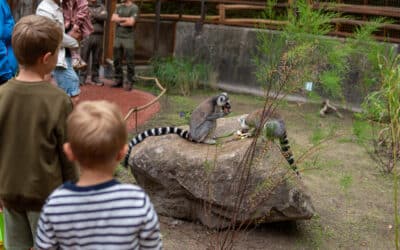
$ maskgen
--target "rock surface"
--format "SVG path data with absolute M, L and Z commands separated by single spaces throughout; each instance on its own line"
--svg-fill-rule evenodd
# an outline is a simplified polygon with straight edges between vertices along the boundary
M 217 145 L 208 145 L 190 142 L 183 139 L 176 135 L 169 135 L 150 137 L 134 147 L 130 156 L 129 165 L 139 185 L 143 187 L 149 195 L 159 214 L 177 218 L 198 221 L 211 228 L 227 228 L 231 223 L 238 224 L 245 223 L 249 224 L 304 219 L 310 219 L 315 212 L 309 195 L 301 180 L 290 169 L 288 164 L 275 143 L 252 139 L 239 139 L 234 135 L 228 136 L 220 140 Z M 236 117 L 219 119 L 216 132 L 216 136 L 223 136 L 236 131 L 239 127 Z M 250 159 L 253 151 L 254 159 Z

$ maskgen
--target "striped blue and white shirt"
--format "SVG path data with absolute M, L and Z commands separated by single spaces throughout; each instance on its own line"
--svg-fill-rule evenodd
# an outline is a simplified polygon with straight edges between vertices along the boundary
M 41 249 L 119 249 L 162 249 L 162 244 L 160 234 L 158 218 L 153 206 L 144 190 L 137 186 L 128 184 L 122 184 L 115 180 L 91 186 L 81 187 L 71 183 L 66 183 L 54 191 L 47 200 L 42 210 L 38 224 L 36 240 L 36 248 Z

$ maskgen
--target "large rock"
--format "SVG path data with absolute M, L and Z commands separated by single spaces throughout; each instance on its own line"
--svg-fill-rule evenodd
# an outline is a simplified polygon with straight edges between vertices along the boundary
M 130 156 L 129 165 L 139 185 L 143 187 L 149 194 L 159 214 L 182 219 L 198 220 L 210 228 L 224 228 L 233 223 L 258 223 L 304 219 L 310 219 L 314 213 L 314 209 L 310 197 L 306 192 L 301 180 L 296 177 L 281 153 L 278 146 L 273 143 L 250 139 L 240 140 L 233 135 L 223 139 L 218 145 L 208 145 L 189 142 L 176 135 L 166 135 L 146 138 L 143 142 L 134 147 Z M 218 120 L 217 135 L 225 135 L 238 129 L 237 117 Z M 255 156 L 251 164 L 250 156 L 253 151 Z

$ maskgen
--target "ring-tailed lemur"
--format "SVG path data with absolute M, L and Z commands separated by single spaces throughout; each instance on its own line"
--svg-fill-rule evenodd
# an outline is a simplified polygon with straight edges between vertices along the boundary
M 239 120 L 242 130 L 237 132 L 243 135 L 249 136 L 253 136 L 255 131 L 258 127 L 262 126 L 262 136 L 268 139 L 272 140 L 279 139 L 281 152 L 289 164 L 292 170 L 300 177 L 300 174 L 296 165 L 292 151 L 290 149 L 289 141 L 287 135 L 285 123 L 281 116 L 277 113 L 269 110 L 260 109 L 248 114 L 250 115 L 240 117 Z
M 130 153 L 135 145 L 141 142 L 146 138 L 150 136 L 158 136 L 172 133 L 190 141 L 209 144 L 214 144 L 217 142 L 211 137 L 217 125 L 216 120 L 230 113 L 231 107 L 228 94 L 224 92 L 216 96 L 208 98 L 195 108 L 191 115 L 189 131 L 174 127 L 162 127 L 146 130 L 135 137 L 130 141 L 127 153 L 124 160 L 124 166 L 127 167 Z

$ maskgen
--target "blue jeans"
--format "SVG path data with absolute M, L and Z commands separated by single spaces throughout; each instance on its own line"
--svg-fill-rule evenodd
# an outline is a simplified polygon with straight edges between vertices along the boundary
M 72 97 L 76 96 L 80 94 L 80 89 L 79 78 L 72 66 L 71 59 L 71 57 L 66 57 L 67 65 L 67 69 L 57 66 L 53 71 L 53 76 L 56 81 L 58 86 L 62 89 L 71 97 Z

